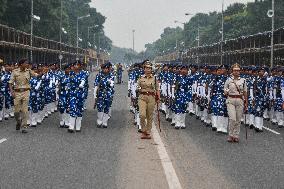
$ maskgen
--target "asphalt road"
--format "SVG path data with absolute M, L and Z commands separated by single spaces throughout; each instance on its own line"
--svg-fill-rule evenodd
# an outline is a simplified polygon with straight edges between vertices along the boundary
M 241 128 L 240 144 L 233 144 L 226 142 L 227 135 L 221 134 L 214 132 L 209 128 L 204 126 L 200 120 L 196 120 L 195 116 L 191 116 L 187 115 L 186 120 L 187 129 L 183 130 L 176 130 L 167 122 L 163 116 L 162 120 L 163 130 L 162 135 L 179 177 L 185 188 L 250 188 L 277 189 L 284 188 L 284 136 L 284 129 L 280 129 L 265 121 L 265 126 L 280 133 L 280 136 L 266 130 L 262 133 L 257 133 L 253 130 L 248 129 L 248 139 L 245 138 L 245 126 Z
M 122 85 L 117 85 L 112 110 L 112 116 L 107 129 L 96 128 L 96 111 L 92 109 L 93 104 L 91 87 L 87 110 L 83 115 L 82 132 L 71 134 L 65 129 L 59 128 L 59 115 L 55 113 L 45 120 L 43 124 L 33 129 L 27 135 L 15 131 L 15 121 L 11 119 L 0 123 L 0 139 L 8 139 L 0 144 L 0 189 L 33 189 L 46 188 L 55 189 L 59 188 L 74 189 L 82 188 L 103 189 L 129 189 L 153 189 L 168 189 L 168 184 L 157 148 L 157 144 L 153 140 L 141 141 L 136 129 L 133 125 L 133 116 L 128 109 L 129 101 L 127 97 L 127 84 L 125 81 Z M 212 131 L 204 126 L 193 117 L 187 116 L 187 129 L 177 131 L 162 117 L 162 130 L 160 134 L 183 189 L 194 188 L 279 188 L 284 188 L 284 152 L 283 141 L 284 129 L 274 129 L 282 134 L 276 135 L 267 131 L 260 133 L 255 133 L 249 129 L 248 141 L 244 140 L 244 128 L 243 130 L 240 144 L 230 144 L 226 142 L 226 136 Z M 90 83 L 94 78 L 94 74 L 90 78 Z M 275 127 L 269 124 L 270 129 Z

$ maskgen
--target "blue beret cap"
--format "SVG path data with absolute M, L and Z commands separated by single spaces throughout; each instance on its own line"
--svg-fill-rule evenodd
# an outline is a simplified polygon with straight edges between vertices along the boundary
M 229 66 L 225 64 L 223 64 L 219 66 L 218 69 L 226 69 L 227 70 Z

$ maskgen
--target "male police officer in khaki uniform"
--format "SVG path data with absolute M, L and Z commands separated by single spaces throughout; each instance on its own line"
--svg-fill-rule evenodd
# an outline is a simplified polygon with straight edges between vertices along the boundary
M 247 107 L 247 88 L 245 80 L 246 79 L 240 78 L 240 67 L 237 63 L 232 66 L 232 76 L 227 79 L 224 86 L 225 95 L 228 97 L 226 102 L 229 118 L 229 137 L 227 141 L 230 142 L 239 142 L 239 135 L 240 131 L 241 119 L 243 115 L 243 110 L 248 108 Z
M 33 72 L 33 71 L 29 69 L 29 64 L 27 59 L 23 59 L 19 61 L 19 68 L 16 69 L 12 71 L 12 74 L 9 83 L 10 90 L 14 98 L 15 114 L 15 118 L 17 123 L 16 126 L 16 130 L 20 130 L 21 126 L 22 128 L 22 133 L 27 133 L 27 129 L 28 111 L 28 107 L 30 92 L 30 83 L 29 83 L 32 76 L 36 76 L 39 75 Z
M 152 74 L 152 66 L 150 62 L 148 61 L 144 61 L 144 75 L 141 76 L 138 80 L 138 86 L 139 96 L 138 100 L 139 112 L 142 130 L 142 134 L 141 139 L 151 139 L 150 133 L 152 128 L 153 116 L 153 114 L 156 102 L 160 99 L 160 93 L 158 88 L 158 84 L 155 77 Z M 147 120 L 147 125 L 146 123 Z

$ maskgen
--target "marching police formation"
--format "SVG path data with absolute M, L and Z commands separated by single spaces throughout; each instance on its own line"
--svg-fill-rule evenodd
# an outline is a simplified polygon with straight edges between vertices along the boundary
M 188 114 L 203 122 L 206 127 L 211 127 L 213 131 L 229 134 L 228 142 L 239 142 L 239 135 L 241 122 L 257 132 L 263 132 L 264 120 L 270 121 L 280 128 L 284 126 L 284 68 L 279 66 L 271 69 L 265 67 L 249 66 L 240 67 L 237 63 L 231 67 L 224 65 L 188 65 L 177 62 L 163 64 L 159 69 L 154 70 L 151 62 L 147 60 L 142 63 L 133 64 L 129 69 L 128 94 L 131 100 L 130 111 L 134 113 L 134 122 L 143 139 L 151 138 L 150 134 L 155 106 L 159 103 L 159 110 L 165 114 L 165 118 L 176 129 L 184 129 L 188 126 L 185 121 Z M 26 133 L 28 126 L 35 127 L 54 112 L 59 111 L 60 115 L 60 127 L 67 128 L 70 133 L 81 131 L 82 119 L 88 94 L 89 82 L 89 72 L 85 70 L 83 64 L 79 61 L 64 66 L 64 69 L 60 70 L 57 65 L 31 65 L 25 58 L 15 64 L 7 64 L 3 65 L 0 77 L 0 121 L 14 116 L 17 123 L 16 129 Z M 114 88 L 115 78 L 120 77 L 117 83 L 121 83 L 122 67 L 120 63 L 115 71 L 111 63 L 107 62 L 101 65 L 101 69 L 95 78 L 93 85 L 95 102 L 94 107 L 98 110 L 97 117 L 97 127 L 108 128 L 108 121 L 111 117 L 111 108 L 115 92 Z
M 81 128 L 82 116 L 85 109 L 85 104 L 88 94 L 88 79 L 89 73 L 83 69 L 82 63 L 78 61 L 72 64 L 69 64 L 64 67 L 64 71 L 60 70 L 56 64 L 46 65 L 36 64 L 38 65 L 32 65 L 25 59 L 21 59 L 18 63 L 10 65 L 9 64 L 5 64 L 1 73 L 1 79 L 0 86 L 1 90 L 0 97 L 0 107 L 1 115 L 0 120 L 15 116 L 16 122 L 16 129 L 21 130 L 23 134 L 28 132 L 28 126 L 35 127 L 51 114 L 59 110 L 60 116 L 60 122 L 59 126 L 63 128 L 66 127 L 70 133 L 75 131 L 80 132 Z
M 170 122 L 175 129 L 185 129 L 187 125 L 185 121 L 187 112 L 191 116 L 195 115 L 196 119 L 201 120 L 206 127 L 211 127 L 213 131 L 220 133 L 229 134 L 228 142 L 239 142 L 239 135 L 241 122 L 257 132 L 263 132 L 264 120 L 271 121 L 273 125 L 278 125 L 279 129 L 284 126 L 284 67 L 278 66 L 270 70 L 266 67 L 250 66 L 242 67 L 235 63 L 231 68 L 227 65 L 191 65 L 187 65 L 177 62 L 163 64 L 160 71 L 157 71 L 155 77 L 159 85 L 160 97 L 161 95 L 160 111 L 164 113 L 166 120 Z M 134 113 L 134 120 L 139 132 L 144 132 L 142 125 L 143 124 L 139 102 L 141 91 L 139 95 L 139 79 L 144 77 L 143 64 L 136 63 L 129 69 L 128 93 L 131 100 L 130 111 Z

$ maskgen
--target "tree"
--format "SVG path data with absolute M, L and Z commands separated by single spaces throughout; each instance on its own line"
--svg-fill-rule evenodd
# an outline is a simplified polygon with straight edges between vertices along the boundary
M 63 5 L 62 18 L 62 25 L 65 29 L 67 31 L 67 35 L 62 35 L 62 41 L 71 45 L 76 46 L 76 35 L 77 17 L 83 16 L 90 13 L 90 17 L 80 21 L 79 28 L 79 35 L 84 41 L 80 43 L 80 47 L 85 48 L 89 48 L 88 44 L 91 40 L 91 38 L 88 39 L 88 27 L 98 25 L 98 27 L 91 30 L 92 36 L 95 32 L 95 34 L 102 33 L 101 39 L 103 39 L 100 48 L 110 50 L 112 41 L 104 35 L 103 30 L 103 25 L 106 19 L 102 14 L 98 13 L 96 9 L 89 6 L 90 0 L 62 0 Z M 40 17 L 42 19 L 38 22 L 34 22 L 34 35 L 54 40 L 59 41 L 60 24 L 61 10 L 61 0 L 34 0 L 34 14 Z M 2 23 L 15 28 L 30 33 L 30 24 L 31 16 L 30 18 L 31 0 L 0 0 L 1 7 L 0 8 L 0 19 Z M 97 47 L 98 45 L 98 40 L 92 39 L 92 43 L 95 41 Z
M 271 7 L 271 0 L 262 0 L 249 3 L 247 5 L 240 3 L 235 3 L 229 6 L 224 11 L 224 36 L 225 40 L 235 38 L 242 36 L 249 35 L 257 33 L 271 30 L 271 18 L 267 17 L 267 12 Z M 207 14 L 199 13 L 193 16 L 185 25 L 184 30 L 182 30 L 182 34 L 178 36 L 178 40 L 184 42 L 185 48 L 189 48 L 197 46 L 198 27 L 200 31 L 200 35 L 199 39 L 200 45 L 208 45 L 214 43 L 220 42 L 221 38 L 221 34 L 220 32 L 222 25 L 222 12 L 211 12 Z M 173 38 L 171 35 L 172 30 L 169 28 L 165 28 L 163 33 L 160 38 L 151 44 L 146 44 L 146 54 L 153 58 L 154 57 L 161 54 L 162 52 L 167 53 L 173 51 Z M 284 1 L 276 0 L 275 3 L 275 28 L 284 27 Z M 167 45 L 162 46 L 161 40 Z

